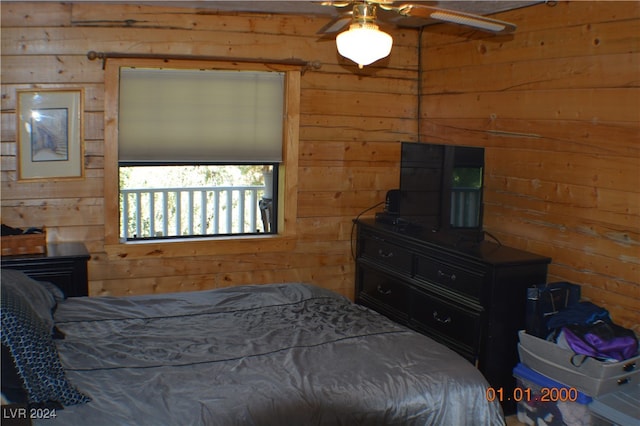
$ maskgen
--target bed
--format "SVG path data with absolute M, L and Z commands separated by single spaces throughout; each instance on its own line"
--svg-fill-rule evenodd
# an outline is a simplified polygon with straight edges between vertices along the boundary
M 52 418 L 43 410 L 34 424 L 87 425 L 383 425 L 500 425 L 505 423 L 499 403 L 486 401 L 487 382 L 474 366 L 449 349 L 329 290 L 302 283 L 243 286 L 206 291 L 126 297 L 80 297 L 64 299 L 54 286 L 38 282 L 16 272 L 2 270 L 2 342 L 9 350 L 32 403 L 41 402 L 56 416 Z M 36 362 L 53 364 L 33 377 L 23 354 L 35 340 L 44 340 L 38 350 L 47 354 Z

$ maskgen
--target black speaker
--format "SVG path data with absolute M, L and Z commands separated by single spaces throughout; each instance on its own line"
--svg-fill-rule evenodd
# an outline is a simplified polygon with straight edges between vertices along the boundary
M 400 194 L 400 189 L 395 189 L 393 190 L 389 190 L 386 195 L 384 211 L 390 214 L 399 214 Z

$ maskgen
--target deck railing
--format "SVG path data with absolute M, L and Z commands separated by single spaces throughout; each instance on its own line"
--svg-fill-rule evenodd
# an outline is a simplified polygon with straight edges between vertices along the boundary
M 138 189 L 121 189 L 121 238 L 127 239 L 208 235 L 222 235 L 264 233 L 270 230 L 271 211 L 264 211 L 265 204 L 263 199 L 264 186 L 218 186 L 214 187 Z M 473 188 L 454 188 L 451 201 L 452 225 L 460 227 L 469 227 L 478 226 L 478 216 L 481 190 Z
M 264 186 L 218 186 L 214 187 L 135 189 L 120 189 L 121 221 L 121 238 L 126 239 L 180 236 L 227 234 L 244 234 L 262 232 L 268 232 L 269 226 L 264 220 L 263 212 L 260 208 L 260 201 L 264 192 Z
M 451 206 L 451 224 L 456 227 L 476 227 L 481 225 L 479 222 L 479 215 L 482 191 L 480 188 L 471 188 L 455 187 L 452 189 Z

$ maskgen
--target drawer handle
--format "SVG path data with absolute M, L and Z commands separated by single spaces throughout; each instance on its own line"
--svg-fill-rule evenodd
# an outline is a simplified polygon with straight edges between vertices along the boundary
M 636 366 L 636 363 L 634 362 L 627 364 L 623 366 L 623 371 L 628 372 L 635 370 Z
M 456 275 L 454 274 L 447 274 L 443 272 L 440 270 L 438 270 L 438 276 L 441 277 L 445 277 L 451 280 L 451 281 L 455 281 L 456 279 Z
M 437 311 L 433 311 L 433 318 L 438 322 L 445 324 L 451 323 L 451 317 L 449 316 L 445 317 L 447 318 L 442 318 L 438 313 Z
M 627 378 L 618 379 L 617 382 L 618 385 L 623 385 L 628 383 L 632 380 L 631 379 L 627 377 Z
M 386 252 L 381 249 L 378 250 L 378 255 L 381 257 L 385 258 L 389 258 L 393 257 L 393 252 Z
M 386 296 L 391 294 L 392 292 L 393 291 L 389 289 L 385 289 L 380 285 L 377 286 L 377 291 L 381 294 Z

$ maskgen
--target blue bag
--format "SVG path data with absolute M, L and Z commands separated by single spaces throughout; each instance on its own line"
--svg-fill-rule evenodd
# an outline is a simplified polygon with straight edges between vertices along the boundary
M 544 339 L 548 336 L 551 331 L 547 324 L 548 320 L 560 310 L 579 302 L 581 294 L 579 285 L 567 282 L 555 282 L 553 283 L 536 285 L 527 289 L 526 320 L 525 325 L 527 334 L 535 336 Z
M 558 330 L 567 325 L 589 325 L 599 321 L 604 321 L 611 322 L 609 313 L 606 309 L 594 304 L 590 302 L 585 301 L 572 304 L 562 309 L 553 315 L 549 317 L 546 324 L 549 330 Z

